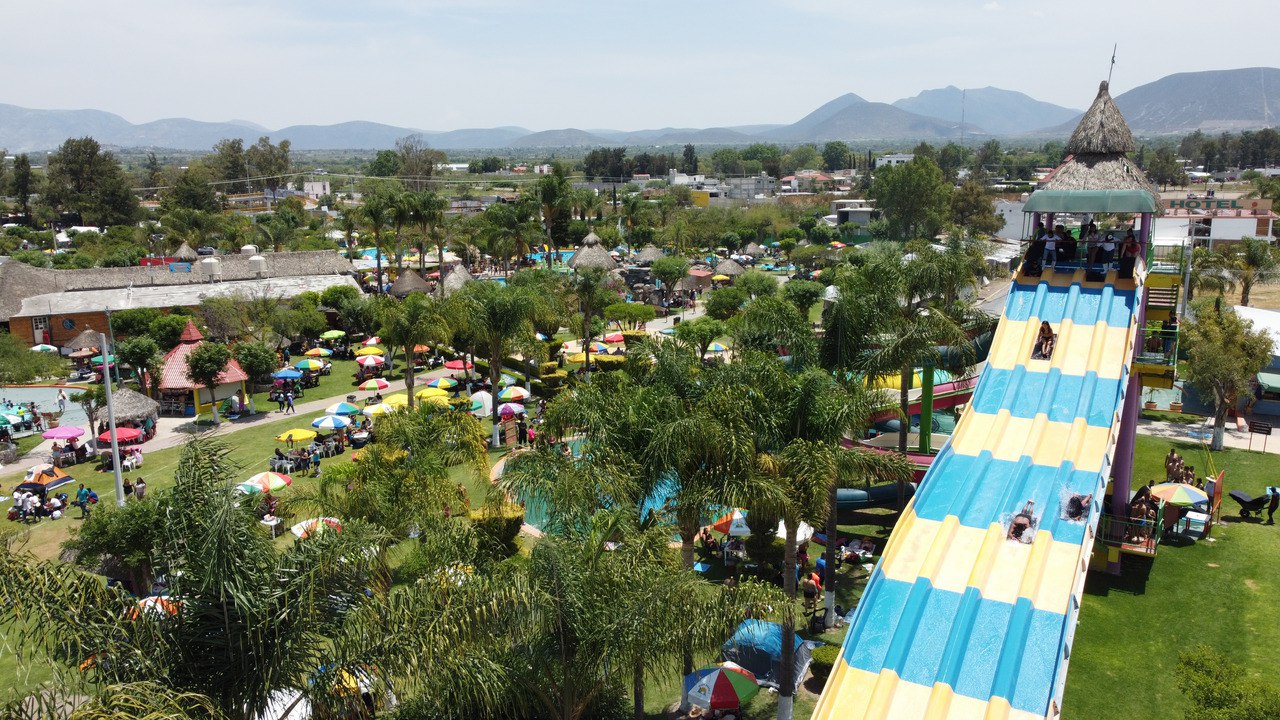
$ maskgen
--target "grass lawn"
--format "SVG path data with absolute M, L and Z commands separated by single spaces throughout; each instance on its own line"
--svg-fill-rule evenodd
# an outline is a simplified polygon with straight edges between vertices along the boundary
M 360 393 L 363 397 L 363 392 L 356 389 L 355 373 L 358 367 L 354 360 L 331 360 L 332 366 L 330 375 L 321 375 L 318 387 L 305 389 L 305 395 L 295 402 L 306 402 L 334 397 L 344 397 L 349 394 Z M 269 398 L 270 389 L 253 393 L 253 399 L 256 407 L 261 411 L 276 406 Z M 395 361 L 396 369 L 384 373 L 383 378 L 393 382 L 403 379 L 403 356 L 397 356 Z M 306 356 L 293 356 L 290 361 L 291 367 Z
M 1145 420 L 1158 421 L 1176 424 L 1193 425 L 1199 425 L 1205 423 L 1205 417 L 1197 415 L 1184 413 L 1176 413 L 1168 411 L 1152 410 L 1142 410 L 1140 417 Z
M 1161 545 L 1154 563 L 1130 562 L 1121 578 L 1092 574 L 1087 583 L 1069 671 L 1063 711 L 1065 717 L 1181 718 L 1188 706 L 1172 680 L 1179 651 L 1201 642 L 1207 644 L 1274 683 L 1276 668 L 1280 667 L 1280 627 L 1275 620 L 1280 578 L 1271 566 L 1280 558 L 1280 528 L 1237 517 L 1237 505 L 1225 496 L 1222 509 L 1223 522 L 1212 530 L 1213 542 L 1201 541 L 1189 546 Z M 1277 456 L 1239 450 L 1214 452 L 1212 466 L 1225 471 L 1226 489 L 1239 489 L 1256 497 L 1276 480 Z M 1171 443 L 1157 438 L 1138 436 L 1135 480 L 1163 479 L 1163 457 Z M 1171 444 L 1196 468 L 1211 467 L 1201 444 L 1176 442 Z

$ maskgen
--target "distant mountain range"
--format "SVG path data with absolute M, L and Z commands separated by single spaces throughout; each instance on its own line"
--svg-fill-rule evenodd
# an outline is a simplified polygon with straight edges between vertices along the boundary
M 55 149 L 68 137 L 92 136 L 110 147 L 207 150 L 223 138 L 240 138 L 249 143 L 266 134 L 274 140 L 289 139 L 296 150 L 366 150 L 390 148 L 398 138 L 417 133 L 431 146 L 442 150 L 571 148 L 607 145 L 666 146 L 690 143 L 701 145 L 743 145 L 755 142 L 788 143 L 847 141 L 947 141 L 961 138 L 961 121 L 965 138 L 1023 136 L 1066 137 L 1077 123 L 1081 112 L 1034 99 L 1022 93 L 990 87 L 964 90 L 947 86 L 889 103 L 870 102 L 851 92 L 836 98 L 790 124 L 764 124 L 707 128 L 662 128 L 630 131 L 570 128 L 535 131 L 513 126 L 430 131 L 362 121 L 325 125 L 299 125 L 273 130 L 246 120 L 208 122 L 177 118 L 134 124 L 117 115 L 97 110 L 38 110 L 0 104 L 0 147 L 13 152 Z M 1280 68 L 1250 68 L 1234 70 L 1179 73 L 1135 88 L 1115 98 L 1136 135 L 1187 133 L 1197 129 L 1213 132 L 1275 126 L 1280 107 Z

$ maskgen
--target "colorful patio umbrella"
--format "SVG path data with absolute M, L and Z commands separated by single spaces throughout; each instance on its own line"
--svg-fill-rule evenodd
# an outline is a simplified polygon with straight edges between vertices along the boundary
M 329 330 L 320 335 L 320 339 L 334 340 L 345 337 L 346 333 L 340 330 Z
M 358 389 L 366 391 L 379 391 L 384 390 L 390 387 L 390 383 L 386 380 L 382 378 L 373 378 L 368 380 L 367 380 L 358 385 Z
M 366 347 L 379 345 L 381 342 L 381 338 L 375 335 L 368 338 L 364 340 L 361 344 Z
M 1151 489 L 1151 494 L 1156 497 L 1162 499 L 1167 503 L 1180 506 L 1192 506 L 1208 502 L 1208 494 L 1192 485 L 1181 483 L 1171 483 L 1167 482 L 1155 485 Z
M 427 384 L 429 388 L 452 389 L 459 385 L 457 381 L 451 378 L 446 377 L 442 377 L 431 380 Z
M 90 358 L 90 362 L 94 364 L 104 364 L 103 355 L 99 354 L 94 356 Z M 114 355 L 107 354 L 105 362 L 114 363 L 115 359 Z
M 31 347 L 31 351 L 45 353 L 55 353 L 59 350 L 54 346 L 41 343 L 43 344 L 38 344 Z
M 379 356 L 384 355 L 386 351 L 380 347 L 375 345 L 373 346 L 369 346 L 363 347 L 356 351 L 355 356 L 360 357 Z
M 714 353 L 718 353 L 726 351 L 729 348 L 717 342 L 712 342 L 708 347 L 708 351 Z
M 510 375 L 506 374 L 501 374 L 499 381 L 499 385 L 504 387 L 518 384 L 519 381 L 514 377 Z
M 498 400 L 505 402 L 522 402 L 529 397 L 529 392 L 522 388 L 517 386 L 506 387 L 498 393 Z
M 308 358 L 298 361 L 294 366 L 295 368 L 301 370 L 321 370 L 325 367 L 322 361 L 312 358 Z
M 674 335 L 675 331 L 674 327 L 669 327 L 661 330 L 660 329 L 660 333 L 664 335 Z
M 363 367 L 376 367 L 384 365 L 386 362 L 384 358 L 378 355 L 371 355 L 357 358 L 356 362 Z
M 747 536 L 751 534 L 751 530 L 747 523 L 747 511 L 735 508 L 717 518 L 711 525 L 712 529 L 723 534 L 734 536 Z
M 566 357 L 566 362 L 577 363 L 582 363 L 586 361 L 586 354 L 583 352 L 580 352 L 571 354 Z
M 295 428 L 287 431 L 275 437 L 278 442 L 304 442 L 309 441 L 315 438 L 317 433 L 309 429 Z
M 279 491 L 292 484 L 291 476 L 275 472 L 262 472 L 251 477 L 237 486 L 241 491 L 247 494 L 274 492 Z
M 73 426 L 60 426 L 47 430 L 42 433 L 42 438 L 50 440 L 63 440 L 77 438 L 84 434 L 86 430 Z
M 713 276 L 712 275 L 712 280 L 717 282 L 721 282 L 730 281 L 731 277 L 723 274 L 718 274 Z
M 300 539 L 305 539 L 319 532 L 330 530 L 341 532 L 342 527 L 340 521 L 335 518 L 329 517 L 320 517 L 302 521 L 289 528 L 291 532 Z
M 421 344 L 416 344 L 413 349 L 413 353 L 416 354 L 428 352 L 432 349 L 429 346 Z
M 313 428 L 324 430 L 333 430 L 345 428 L 349 426 L 351 422 L 348 418 L 342 415 L 325 415 L 315 420 L 311 423 Z
M 424 399 L 435 397 L 447 398 L 449 394 L 447 390 L 437 387 L 429 387 L 415 392 L 415 398 Z
M 619 332 L 615 332 L 604 336 L 603 340 L 607 343 L 620 343 L 625 341 L 623 334 Z
M 525 409 L 523 405 L 516 403 L 503 403 L 498 406 L 498 414 L 500 417 L 506 415 L 521 415 L 525 414 Z
M 135 428 L 116 428 L 116 434 L 117 440 L 121 442 L 129 442 L 137 440 L 141 435 L 141 431 Z M 100 443 L 111 443 L 111 433 L 108 431 L 99 435 L 98 439 Z
M 341 415 L 345 416 L 359 414 L 362 410 L 352 403 L 344 402 L 338 402 L 326 408 L 324 412 L 329 415 Z
M 308 349 L 304 354 L 310 357 L 328 357 L 332 355 L 332 351 L 326 348 L 317 348 Z
M 599 342 L 594 342 L 590 343 L 591 353 L 603 353 L 608 352 L 609 348 L 603 343 Z
M 394 407 L 384 402 L 385 403 L 379 403 L 368 406 L 362 411 L 365 416 L 371 417 L 375 417 L 389 414 L 395 411 Z
M 834 241 L 830 243 L 830 247 L 837 249 L 843 249 L 847 245 L 838 241 Z
M 444 368 L 454 370 L 465 369 L 469 370 L 474 368 L 473 364 L 459 359 L 460 360 L 450 360 L 444 363 Z
M 302 378 L 302 373 L 294 369 L 293 368 L 279 370 L 272 374 L 272 378 L 284 380 L 291 379 L 295 380 Z
M 178 614 L 181 603 L 167 596 L 148 596 L 137 601 L 137 608 L 130 613 L 130 619 L 135 620 L 144 615 L 156 618 L 174 617 Z
M 408 398 L 406 394 L 402 393 L 398 393 L 384 398 L 383 403 L 391 406 L 395 408 L 407 407 L 408 403 Z
M 759 691 L 756 677 L 753 673 L 732 663 L 726 663 L 722 665 L 701 668 L 685 678 L 685 686 L 688 690 L 686 696 L 690 704 L 708 710 L 731 710 L 740 708 L 743 704 L 750 701 Z

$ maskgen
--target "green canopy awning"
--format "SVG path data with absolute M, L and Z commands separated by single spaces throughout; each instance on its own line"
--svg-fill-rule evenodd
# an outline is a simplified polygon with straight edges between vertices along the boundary
M 1157 209 L 1157 198 L 1152 194 L 1142 190 L 1036 190 L 1029 198 L 1024 207 L 1024 212 L 1087 213 L 1155 213 Z
M 1264 372 L 1260 372 L 1256 374 L 1259 383 L 1265 391 L 1275 393 L 1280 393 L 1280 374 Z

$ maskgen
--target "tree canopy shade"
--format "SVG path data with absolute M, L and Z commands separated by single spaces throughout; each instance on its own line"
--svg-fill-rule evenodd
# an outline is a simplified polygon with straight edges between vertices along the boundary
M 891 238 L 902 240 L 933 237 L 941 229 L 947 215 L 950 191 L 937 164 L 927 157 L 917 157 L 905 164 L 880 168 L 875 171 L 875 178 L 868 194 L 873 198 L 888 224 Z
M 40 378 L 60 374 L 65 371 L 66 361 L 56 353 L 38 353 L 33 351 L 21 341 L 5 331 L 0 331 L 0 384 L 26 384 Z
M 405 368 L 405 379 L 409 408 L 414 406 L 414 348 L 420 345 L 437 345 L 448 341 L 451 331 L 444 302 L 415 291 L 400 301 L 384 299 L 379 309 L 381 320 L 380 336 L 390 347 L 403 349 Z
M 1185 367 L 1186 379 L 1202 396 L 1212 399 L 1214 406 L 1214 428 L 1211 449 L 1222 450 L 1226 419 L 1240 398 L 1248 397 L 1257 373 L 1270 363 L 1274 349 L 1270 336 L 1263 331 L 1253 329 L 1251 323 L 1242 319 L 1232 309 L 1222 307 L 1221 298 L 1194 300 L 1192 307 L 1195 316 L 1182 325 L 1180 346 L 1186 348 L 1187 356 Z
M 79 213 L 84 223 L 105 226 L 132 223 L 139 215 L 139 205 L 128 180 L 112 153 L 103 151 L 97 141 L 90 137 L 68 139 L 49 158 L 42 200 L 52 208 L 63 211 Z
M 204 342 L 190 352 L 187 358 L 187 376 L 194 382 L 209 389 L 211 400 L 213 390 L 218 384 L 217 380 L 226 370 L 231 357 L 230 350 L 224 345 L 214 342 Z M 215 423 L 219 422 L 217 403 L 213 401 L 212 406 L 213 419 Z

